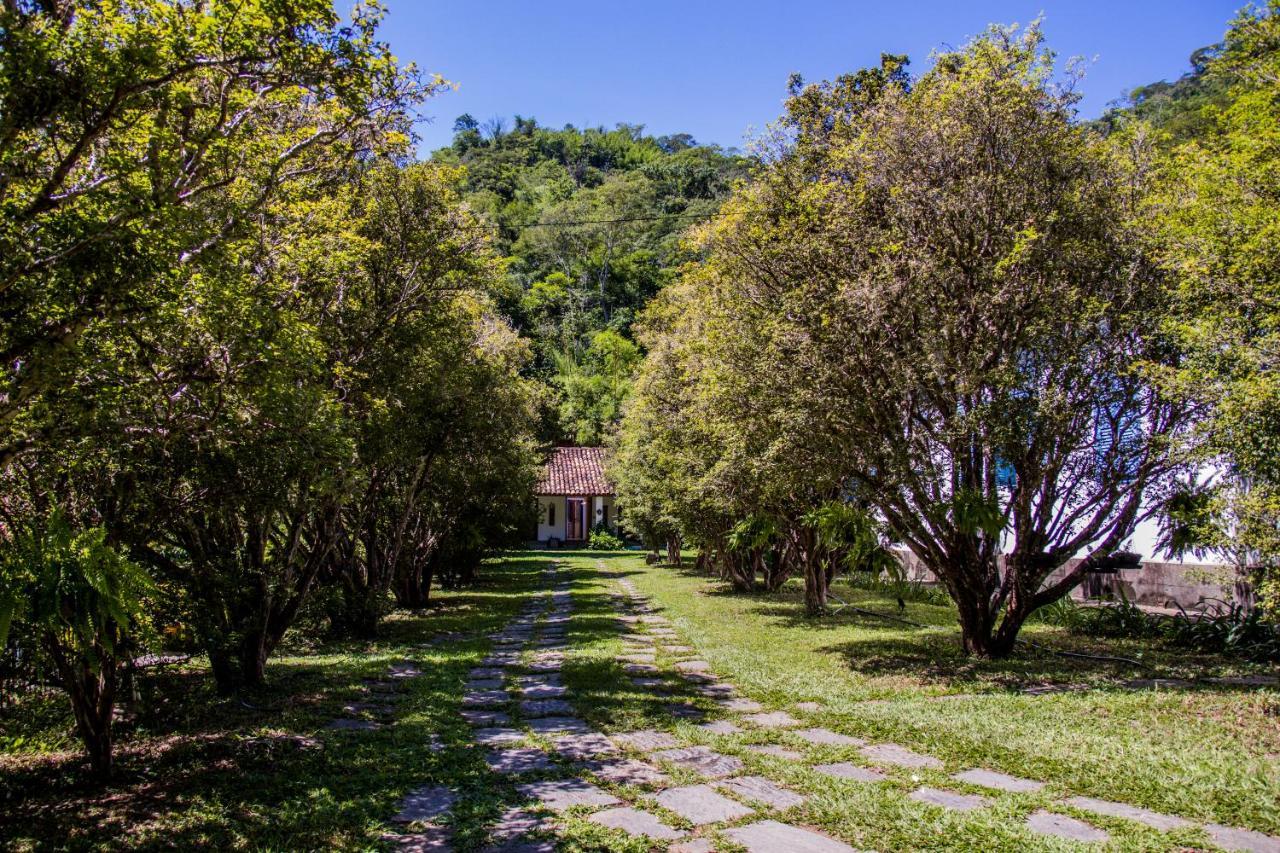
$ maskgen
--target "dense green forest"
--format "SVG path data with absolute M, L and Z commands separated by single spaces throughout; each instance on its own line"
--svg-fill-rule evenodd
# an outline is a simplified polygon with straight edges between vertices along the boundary
M 530 370 L 547 384 L 550 393 L 544 404 L 542 438 L 598 445 L 619 417 L 630 374 L 641 357 L 630 332 L 637 314 L 690 257 L 681 235 L 691 224 L 711 218 L 736 181 L 748 173 L 749 160 L 733 151 L 698 144 L 688 133 L 657 137 L 644 134 L 643 125 L 620 125 L 614 129 L 565 127 L 559 131 L 539 126 L 535 119 L 516 116 L 511 126 L 496 118 L 482 125 L 466 114 L 455 121 L 453 145 L 434 152 L 432 162 L 464 166 L 463 197 L 491 228 L 495 249 L 508 260 L 498 303 L 515 326 L 534 343 L 535 358 Z

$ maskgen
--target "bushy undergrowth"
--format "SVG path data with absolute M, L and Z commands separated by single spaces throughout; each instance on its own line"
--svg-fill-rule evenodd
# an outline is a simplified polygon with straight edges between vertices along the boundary
M 1038 621 L 1063 627 L 1077 634 L 1112 638 L 1153 640 L 1202 652 L 1216 653 L 1257 661 L 1280 661 L 1280 628 L 1266 620 L 1262 610 L 1224 601 L 1209 601 L 1202 611 L 1185 611 L 1175 616 L 1148 613 L 1123 597 L 1119 602 L 1095 607 L 1082 606 L 1069 599 L 1063 599 L 1039 610 L 1036 614 Z
M 624 546 L 624 542 L 604 526 L 597 526 L 590 534 L 587 546 L 589 550 L 598 551 L 604 551 L 621 550 Z

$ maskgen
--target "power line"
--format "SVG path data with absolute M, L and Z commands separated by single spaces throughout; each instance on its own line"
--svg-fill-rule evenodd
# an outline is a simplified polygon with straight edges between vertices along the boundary
M 696 218 L 704 220 L 726 216 L 721 213 L 673 213 L 648 216 L 624 217 L 611 219 L 577 220 L 550 222 L 538 222 L 519 225 L 503 225 L 496 223 L 483 223 L 488 227 L 500 229 L 521 230 L 532 228 L 546 228 L 567 227 L 589 225 L 598 225 L 619 224 L 636 222 L 659 221 L 669 219 Z

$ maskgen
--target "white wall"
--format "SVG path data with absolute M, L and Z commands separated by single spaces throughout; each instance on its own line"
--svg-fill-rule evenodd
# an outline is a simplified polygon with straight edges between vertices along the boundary
M 537 537 L 537 541 L 544 542 L 551 538 L 555 538 L 563 542 L 565 534 L 565 498 L 561 496 L 538 496 L 539 518 Z M 548 506 L 555 506 L 555 525 L 548 525 Z

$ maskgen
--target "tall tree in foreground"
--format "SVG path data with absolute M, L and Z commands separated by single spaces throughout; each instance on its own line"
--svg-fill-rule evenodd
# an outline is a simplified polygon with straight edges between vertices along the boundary
M 827 489 L 868 509 L 940 579 L 958 606 L 964 648 L 978 656 L 1006 656 L 1027 616 L 1078 584 L 1086 571 L 1108 562 L 1150 510 L 1142 495 L 1165 484 L 1174 469 L 1166 446 L 1188 421 L 1187 409 L 1161 395 L 1137 368 L 1169 360 L 1169 347 L 1160 335 L 1162 289 L 1130 223 L 1142 190 L 1144 149 L 1112 146 L 1072 122 L 1075 96 L 1051 84 L 1053 61 L 1034 25 L 1023 31 L 993 28 L 960 50 L 939 55 L 932 69 L 909 85 L 895 57 L 878 71 L 796 91 L 772 162 L 701 236 L 710 261 L 673 295 L 687 302 L 674 313 L 701 313 L 701 356 L 686 363 L 702 418 L 712 425 L 766 508 Z M 1047 586 L 1046 578 L 1079 552 L 1085 560 Z
M 1280 0 L 1271 0 L 1266 7 L 1248 9 L 1233 22 L 1218 56 L 1210 62 L 1205 76 L 1227 94 L 1220 109 L 1204 110 L 1200 122 L 1208 128 L 1196 140 L 1178 147 L 1164 162 L 1149 212 L 1164 267 L 1172 279 L 1176 309 L 1166 328 L 1187 354 L 1177 369 L 1162 374 L 1170 390 L 1210 408 L 1197 436 L 1201 462 L 1221 472 L 1207 492 L 1179 496 L 1174 514 L 1197 544 L 1218 551 L 1259 582 L 1262 604 L 1280 615 L 1280 376 L 1275 372 L 1280 336 Z
M 404 145 L 407 111 L 440 83 L 422 86 L 412 68 L 402 68 L 375 35 L 382 13 L 377 3 L 361 0 L 345 22 L 327 0 L 9 0 L 0 9 L 0 463 L 43 439 L 50 425 L 32 411 L 42 396 L 67 386 L 77 346 L 95 327 L 151 314 L 175 299 L 187 268 L 224 242 L 247 233 L 282 188 L 298 181 L 319 181 L 347 161 Z

